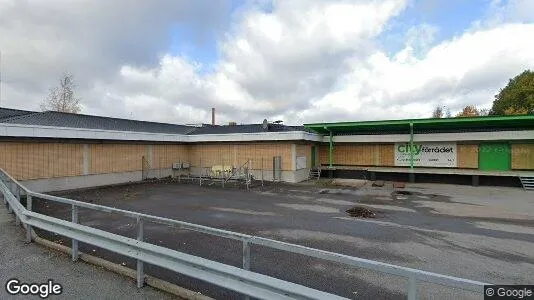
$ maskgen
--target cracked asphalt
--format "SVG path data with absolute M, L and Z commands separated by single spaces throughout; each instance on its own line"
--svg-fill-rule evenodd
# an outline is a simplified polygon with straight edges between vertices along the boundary
M 398 194 L 390 183 L 383 187 L 372 187 L 369 183 L 361 188 L 327 186 L 323 184 L 274 184 L 253 187 L 250 191 L 236 187 L 202 186 L 171 182 L 154 182 L 59 193 L 69 198 L 100 204 L 293 243 L 368 259 L 495 284 L 534 284 L 534 193 L 515 188 L 479 187 L 431 184 L 407 184 L 404 194 Z M 408 281 L 403 278 L 257 246 L 252 246 L 252 270 L 350 298 L 367 299 L 404 299 Z M 144 226 L 148 242 L 236 266 L 241 265 L 241 246 L 239 242 L 156 224 L 149 223 Z M 80 209 L 80 220 L 82 224 L 135 238 L 135 219 Z M 234 299 L 239 295 L 209 284 L 152 266 L 146 266 L 147 273 L 218 299 Z M 481 295 L 422 282 L 419 286 L 420 298 L 447 299 L 480 299 Z M 70 208 L 56 203 L 34 200 L 34 206 L 37 211 L 64 219 L 70 218 Z M 82 251 L 133 267 L 135 262 L 89 245 L 81 245 Z M 344 211 L 356 205 L 373 210 L 377 218 L 365 219 L 351 217 Z M 40 232 L 43 237 L 68 245 L 70 240 Z

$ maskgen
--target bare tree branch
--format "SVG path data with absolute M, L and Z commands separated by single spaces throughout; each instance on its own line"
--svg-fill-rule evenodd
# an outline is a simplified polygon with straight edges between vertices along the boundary
M 60 79 L 60 85 L 56 87 L 50 89 L 47 97 L 41 104 L 41 110 L 46 111 L 55 111 L 73 113 L 79 113 L 81 110 L 80 102 L 80 98 L 74 96 L 74 90 L 76 86 L 73 79 L 73 75 L 69 73 L 65 73 Z

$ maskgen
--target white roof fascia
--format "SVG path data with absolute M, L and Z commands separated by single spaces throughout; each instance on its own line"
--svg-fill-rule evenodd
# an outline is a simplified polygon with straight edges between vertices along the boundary
M 156 133 L 125 131 L 119 131 L 95 129 L 45 126 L 13 124 L 0 123 L 0 136 L 21 137 L 50 138 L 83 139 L 114 140 L 151 141 L 164 142 L 222 142 L 226 141 L 230 142 L 241 141 L 278 141 L 301 140 L 320 142 L 322 137 L 321 135 L 311 133 L 302 131 L 276 132 L 245 133 L 223 134 L 214 134 L 192 135 L 178 134 Z

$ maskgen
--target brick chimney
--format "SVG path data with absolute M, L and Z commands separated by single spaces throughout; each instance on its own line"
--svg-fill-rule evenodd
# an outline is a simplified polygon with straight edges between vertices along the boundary
M 211 123 L 214 127 L 215 123 L 215 108 L 213 108 L 211 109 L 212 115 L 212 123 Z

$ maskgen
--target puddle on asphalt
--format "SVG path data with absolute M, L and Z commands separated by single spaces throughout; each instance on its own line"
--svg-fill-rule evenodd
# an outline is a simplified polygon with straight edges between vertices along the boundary
M 365 218 L 375 218 L 376 216 L 376 214 L 371 210 L 360 206 L 356 206 L 352 208 L 345 211 L 352 217 Z

